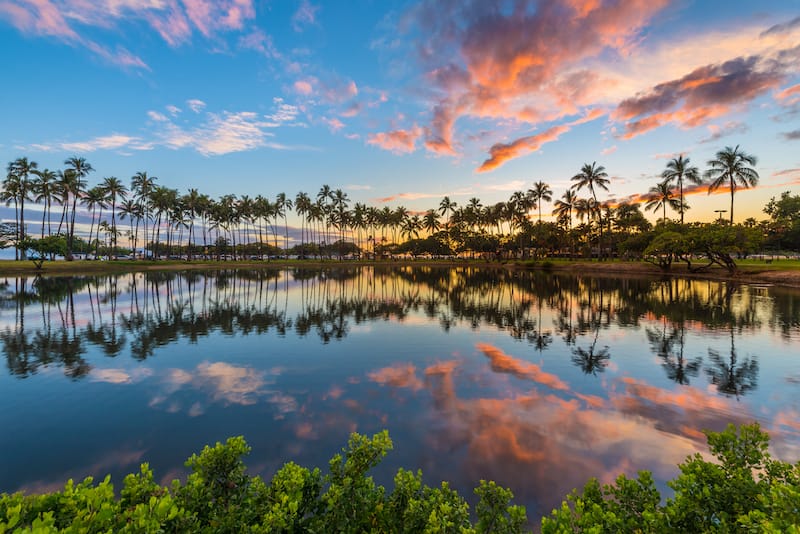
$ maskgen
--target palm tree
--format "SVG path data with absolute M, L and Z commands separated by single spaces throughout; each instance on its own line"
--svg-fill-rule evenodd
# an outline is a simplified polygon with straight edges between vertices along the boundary
M 534 202 L 538 207 L 539 215 L 539 224 L 541 224 L 541 204 L 544 200 L 548 202 L 552 200 L 552 191 L 548 184 L 547 184 L 542 181 L 534 182 L 534 187 L 527 192 Z
M 282 192 L 277 195 L 276 200 L 276 208 L 278 213 L 282 216 L 284 220 L 285 234 L 285 241 L 284 254 L 288 254 L 288 225 L 287 218 L 286 214 L 287 210 L 291 210 L 293 207 L 293 203 L 291 199 L 287 197 L 285 193 Z
M 666 183 L 676 182 L 679 187 L 679 195 L 681 223 L 684 224 L 684 213 L 686 209 L 683 186 L 685 179 L 697 185 L 703 183 L 698 168 L 694 166 L 690 166 L 690 158 L 685 158 L 681 154 L 678 158 L 674 158 L 667 163 L 667 167 L 662 173 L 662 177 Z
M 112 241 L 111 245 L 112 249 L 112 254 L 116 255 L 116 239 L 117 235 L 116 228 L 116 207 L 117 199 L 125 200 L 127 193 L 127 189 L 123 183 L 117 178 L 112 176 L 110 177 L 106 177 L 101 185 L 101 187 L 107 199 L 110 199 L 111 203 L 112 217 L 111 228 L 112 230 L 111 235 Z
M 571 231 L 572 225 L 572 213 L 575 207 L 575 204 L 578 199 L 576 192 L 569 188 L 562 196 L 561 199 L 557 200 L 554 205 L 553 214 L 559 219 L 565 219 L 568 224 L 568 231 Z
M 72 210 L 70 227 L 67 239 L 67 261 L 72 260 L 72 250 L 74 239 L 74 231 L 77 202 L 79 196 L 82 192 L 85 185 L 84 179 L 89 173 L 94 171 L 93 167 L 82 157 L 73 156 L 65 160 L 64 164 L 68 166 L 68 171 L 70 171 L 69 186 L 68 194 L 72 194 Z
M 189 218 L 189 229 L 188 236 L 187 257 L 188 261 L 192 259 L 192 247 L 194 239 L 194 221 L 201 212 L 202 204 L 202 196 L 196 188 L 191 188 L 187 194 L 183 196 L 181 200 L 185 208 Z
M 129 236 L 132 241 L 134 258 L 135 257 L 136 247 L 136 236 L 134 232 L 134 218 L 138 228 L 138 221 L 142 218 L 141 206 L 132 198 L 127 198 L 120 205 L 120 218 L 123 219 L 128 218 L 130 227 Z
M 423 217 L 423 228 L 431 235 L 438 231 L 441 227 L 439 220 L 439 214 L 433 209 L 428 209 Z
M 6 181 L 10 180 L 16 183 L 16 193 L 15 206 L 18 205 L 17 234 L 17 258 L 19 259 L 21 250 L 21 258 L 24 259 L 25 253 L 24 249 L 20 249 L 25 233 L 25 228 L 24 209 L 26 200 L 30 200 L 31 186 L 30 175 L 35 173 L 38 166 L 36 162 L 30 161 L 25 157 L 21 157 L 8 164 L 7 172 L 8 173 Z
M 32 184 L 35 195 L 34 201 L 38 203 L 44 203 L 44 207 L 42 219 L 41 238 L 44 239 L 45 221 L 47 219 L 48 235 L 51 235 L 50 213 L 52 200 L 56 197 L 57 191 L 56 182 L 57 176 L 56 172 L 46 169 L 34 171 L 34 173 L 37 177 Z
M 144 247 L 146 250 L 147 242 L 147 222 L 150 217 L 149 212 L 150 208 L 149 204 L 152 191 L 158 178 L 154 176 L 148 176 L 147 171 L 139 171 L 131 178 L 131 190 L 134 194 L 137 200 L 141 214 L 141 219 L 143 223 Z M 139 219 L 137 219 L 134 241 L 137 242 L 138 232 L 138 227 Z
M 567 229 L 570 240 L 570 256 L 572 256 L 574 247 L 573 245 L 572 226 L 572 213 L 575 208 L 578 197 L 574 190 L 569 189 L 562 195 L 561 199 L 557 200 L 554 205 L 553 214 L 560 220 L 566 219 L 567 223 Z
M 709 194 L 727 182 L 731 194 L 730 223 L 733 224 L 734 218 L 734 196 L 738 185 L 744 188 L 754 187 L 758 184 L 759 176 L 756 170 L 751 168 L 757 164 L 756 156 L 747 154 L 739 149 L 739 144 L 735 148 L 727 147 L 716 153 L 715 159 L 710 160 L 706 163 L 711 167 L 704 175 L 711 180 L 708 190 Z
M 608 191 L 608 185 L 610 182 L 603 166 L 597 166 L 594 161 L 591 165 L 584 164 L 580 172 L 571 178 L 574 183 L 573 188 L 578 191 L 585 187 L 589 189 L 595 204 L 597 203 L 596 187 Z M 600 231 L 598 240 L 599 258 L 603 258 L 602 240 L 603 230 L 602 220 L 599 220 L 599 227 Z
M 667 206 L 677 211 L 681 211 L 681 216 L 683 216 L 683 207 L 679 199 L 676 199 L 668 181 L 663 181 L 650 188 L 648 198 L 645 207 L 645 211 L 663 209 L 663 221 L 667 222 L 666 211 Z
M 452 213 L 457 207 L 457 202 L 453 201 L 446 195 L 442 200 L 439 205 L 439 213 L 443 216 L 447 216 L 446 226 L 449 226 L 450 222 L 450 217 Z
M 102 211 L 106 206 L 106 198 L 104 190 L 101 186 L 95 186 L 88 190 L 85 195 L 83 201 L 87 208 L 87 209 L 91 211 L 91 222 L 89 236 L 89 243 L 91 244 L 93 231 L 98 207 L 101 211 L 100 219 L 102 216 Z M 97 243 L 95 251 L 95 258 L 97 258 L 99 249 L 99 217 L 98 222 Z
M 305 258 L 304 236 L 306 216 L 310 211 L 311 209 L 312 202 L 308 194 L 304 192 L 300 192 L 296 194 L 294 206 L 297 215 L 300 216 L 301 222 L 301 250 L 302 258 Z

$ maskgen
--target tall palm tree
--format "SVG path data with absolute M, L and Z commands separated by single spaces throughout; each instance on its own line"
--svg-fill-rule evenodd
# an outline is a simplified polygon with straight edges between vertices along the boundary
M 295 199 L 295 210 L 298 216 L 300 216 L 301 222 L 301 250 L 302 258 L 305 258 L 304 236 L 306 216 L 309 213 L 311 209 L 312 202 L 308 194 L 304 192 L 297 192 Z
M 667 222 L 666 211 L 667 206 L 681 213 L 683 217 L 683 207 L 679 199 L 675 198 L 674 193 L 668 181 L 663 181 L 654 186 L 649 189 L 649 198 L 645 204 L 645 211 L 663 209 L 663 221 Z
M 662 173 L 662 177 L 666 183 L 676 182 L 679 187 L 680 217 L 681 224 L 684 224 L 684 213 L 686 208 L 683 185 L 685 179 L 697 185 L 703 182 L 702 181 L 699 170 L 696 166 L 690 166 L 690 158 L 685 158 L 681 154 L 678 158 L 674 158 L 667 163 L 667 167 Z
M 753 167 L 757 164 L 756 156 L 747 154 L 739 149 L 739 144 L 735 148 L 727 147 L 716 153 L 716 158 L 706 162 L 711 168 L 706 171 L 705 175 L 711 182 L 708 189 L 709 194 L 727 183 L 731 193 L 730 222 L 733 225 L 734 217 L 734 196 L 738 186 L 745 188 L 757 186 L 759 179 L 759 175 Z
M 287 211 L 293 209 L 293 203 L 291 199 L 287 197 L 285 193 L 281 192 L 276 196 L 276 207 L 279 214 L 284 218 L 285 238 L 284 254 L 288 254 L 288 232 Z
M 442 200 L 439 205 L 439 213 L 443 216 L 447 217 L 445 225 L 449 226 L 450 221 L 450 217 L 452 213 L 457 207 L 457 203 L 449 198 L 449 196 L 445 196 Z
M 9 169 L 6 178 L 3 182 L 3 190 L 0 194 L 0 198 L 5 202 L 6 206 L 10 205 L 13 202 L 15 209 L 15 224 L 17 224 L 17 228 L 15 230 L 15 239 L 19 244 L 19 229 L 18 225 L 19 217 L 19 200 L 20 182 L 19 177 L 10 170 Z M 15 249 L 15 260 L 19 260 L 19 245 Z
M 35 173 L 38 166 L 36 162 L 30 161 L 25 157 L 21 157 L 8 164 L 8 177 L 15 177 L 17 183 L 16 192 L 19 209 L 17 224 L 17 246 L 18 254 L 21 250 L 21 256 L 24 260 L 25 253 L 24 249 L 19 249 L 25 236 L 25 220 L 24 215 L 25 201 L 30 200 L 31 186 L 30 175 Z
M 552 200 L 552 191 L 549 185 L 541 181 L 535 182 L 533 188 L 528 190 L 528 194 L 533 200 L 538 207 L 539 223 L 541 225 L 541 205 L 544 200 L 548 202 Z
M 67 238 L 67 260 L 72 260 L 72 253 L 74 238 L 74 231 L 77 203 L 78 198 L 82 192 L 85 185 L 84 179 L 89 173 L 95 170 L 83 157 L 72 156 L 64 162 L 70 172 L 69 193 L 72 197 L 72 210 L 70 226 Z
M 117 236 L 116 225 L 116 207 L 118 198 L 124 200 L 127 195 L 127 187 L 117 178 L 112 176 L 110 177 L 106 177 L 101 185 L 102 190 L 105 194 L 106 198 L 110 200 L 112 213 L 111 234 L 112 241 L 111 246 L 113 255 L 116 255 Z
M 147 222 L 150 217 L 150 198 L 156 182 L 158 178 L 154 176 L 148 176 L 147 171 L 138 171 L 131 179 L 131 190 L 136 198 L 138 203 L 141 214 L 141 218 L 143 225 L 144 244 L 142 248 L 146 249 L 148 232 L 147 229 Z M 138 229 L 139 219 L 137 219 L 135 235 L 138 237 Z M 134 241 L 137 241 L 135 236 Z
M 106 198 L 104 190 L 101 186 L 95 186 L 86 191 L 83 202 L 91 213 L 91 222 L 89 236 L 89 243 L 91 244 L 93 231 L 98 207 L 101 211 L 100 219 L 102 216 L 102 211 L 106 206 Z M 95 258 L 97 258 L 99 250 L 99 218 L 98 220 L 97 243 L 95 251 Z
M 191 188 L 187 194 L 183 196 L 181 200 L 188 216 L 189 224 L 187 255 L 188 260 L 192 260 L 192 248 L 194 240 L 194 222 L 201 212 L 202 206 L 202 196 L 196 188 Z
M 57 196 L 57 183 L 56 185 L 57 176 L 56 172 L 46 169 L 34 171 L 34 173 L 37 177 L 32 183 L 35 194 L 34 201 L 38 203 L 43 203 L 44 207 L 42 219 L 41 238 L 44 238 L 45 222 L 47 220 L 48 235 L 52 235 L 50 217 L 52 200 Z
M 585 187 L 590 191 L 595 205 L 598 204 L 597 198 L 596 189 L 602 189 L 608 192 L 608 185 L 610 181 L 604 167 L 593 162 L 590 166 L 588 163 L 583 165 L 580 172 L 571 178 L 574 183 L 573 188 L 578 191 Z M 599 259 L 603 258 L 602 240 L 603 234 L 603 228 L 602 219 L 599 222 L 599 231 L 598 245 Z

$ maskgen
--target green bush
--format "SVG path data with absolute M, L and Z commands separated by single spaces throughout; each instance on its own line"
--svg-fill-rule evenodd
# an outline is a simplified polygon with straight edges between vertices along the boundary
M 287 462 L 266 484 L 260 477 L 248 477 L 243 458 L 251 451 L 242 437 L 234 437 L 192 456 L 185 464 L 193 470 L 184 483 L 175 480 L 169 488 L 157 484 L 148 465 L 143 463 L 139 473 L 126 476 L 118 499 L 108 476 L 97 485 L 90 476 L 78 485 L 69 480 L 62 491 L 42 495 L 0 494 L 0 534 L 66 532 L 267 532 L 508 533 L 522 532 L 528 522 L 524 507 L 512 505 L 512 492 L 484 480 L 475 491 L 479 499 L 472 522 L 468 503 L 444 481 L 439 488 L 423 485 L 421 472 L 398 470 L 391 493 L 375 483 L 369 473 L 393 447 L 387 431 L 370 437 L 353 433 L 346 448 L 330 460 L 328 475 Z M 707 434 L 713 462 L 696 453 L 679 466 L 681 475 L 667 484 L 675 491 L 673 497 L 663 500 L 650 473 L 642 470 L 635 479 L 620 475 L 613 484 L 603 485 L 591 478 L 580 492 L 575 490 L 541 524 L 543 533 L 770 532 L 800 532 L 800 463 L 794 465 L 772 459 L 767 451 L 769 437 L 755 424 Z

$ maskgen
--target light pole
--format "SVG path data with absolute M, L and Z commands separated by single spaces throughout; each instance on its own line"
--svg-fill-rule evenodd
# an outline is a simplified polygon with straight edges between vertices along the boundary
M 722 223 L 723 219 L 722 220 L 722 215 L 728 211 L 725 209 L 719 209 L 714 211 L 719 214 L 718 221 L 720 223 Z

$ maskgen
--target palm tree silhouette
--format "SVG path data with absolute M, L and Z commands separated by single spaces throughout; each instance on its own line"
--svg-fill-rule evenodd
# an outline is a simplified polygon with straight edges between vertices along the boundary
M 687 208 L 684 197 L 684 190 L 683 188 L 684 180 L 688 180 L 694 184 L 699 185 L 702 181 L 698 168 L 695 166 L 690 166 L 690 158 L 685 158 L 681 154 L 678 158 L 674 158 L 667 163 L 667 168 L 661 173 L 665 183 L 677 182 L 679 189 L 679 195 L 681 223 L 684 224 L 684 213 Z
M 716 153 L 715 159 L 710 160 L 706 163 L 711 167 L 704 175 L 711 180 L 708 190 L 709 194 L 726 184 L 729 188 L 731 196 L 730 217 L 730 223 L 733 224 L 734 218 L 734 196 L 738 186 L 745 188 L 757 186 L 759 179 L 759 174 L 752 167 L 757 164 L 756 156 L 747 154 L 739 149 L 739 144 L 735 148 L 727 147 Z
M 608 185 L 610 181 L 604 167 L 596 165 L 596 161 L 591 164 L 584 164 L 580 172 L 571 178 L 574 183 L 573 188 L 578 191 L 585 187 L 590 191 L 595 204 L 598 204 L 597 199 L 596 189 L 602 189 L 608 191 Z M 602 221 L 600 219 L 598 244 L 599 250 L 599 258 L 602 259 L 603 255 L 602 245 L 603 229 Z

